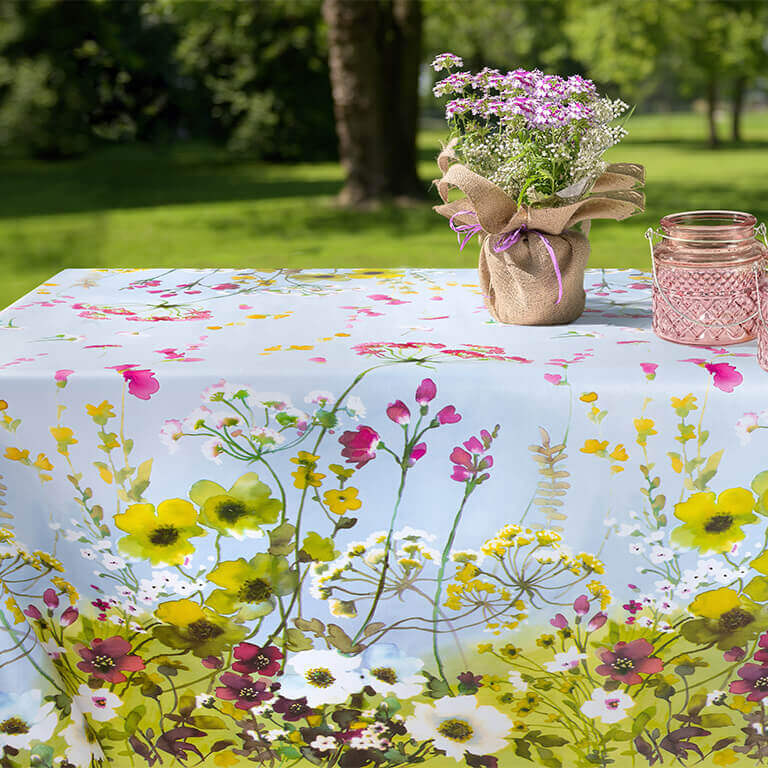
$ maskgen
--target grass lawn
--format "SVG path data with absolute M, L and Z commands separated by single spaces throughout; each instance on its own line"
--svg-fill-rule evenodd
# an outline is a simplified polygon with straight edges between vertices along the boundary
M 233 159 L 210 147 L 182 144 L 160 148 L 126 146 L 106 149 L 79 160 L 56 163 L 7 160 L 0 190 L 0 254 L 6 275 L 0 286 L 0 306 L 4 306 L 64 267 L 227 266 L 235 267 L 428 266 L 441 267 L 475 266 L 477 249 L 469 245 L 461 254 L 445 220 L 433 213 L 428 205 L 355 214 L 335 207 L 332 197 L 341 185 L 341 169 L 335 164 L 270 165 Z M 711 151 L 704 144 L 704 117 L 686 114 L 632 117 L 629 136 L 609 159 L 639 162 L 647 166 L 647 212 L 622 223 L 597 221 L 592 228 L 592 266 L 645 266 L 649 261 L 643 231 L 667 212 L 692 209 L 725 208 L 753 211 L 762 220 L 768 219 L 768 113 L 748 114 L 744 125 L 745 144 Z M 425 180 L 435 177 L 434 157 L 442 134 L 426 130 L 421 136 L 421 174 Z

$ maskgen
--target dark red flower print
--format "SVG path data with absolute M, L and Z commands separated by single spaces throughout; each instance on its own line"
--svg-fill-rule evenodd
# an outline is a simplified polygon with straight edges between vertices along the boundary
M 225 700 L 236 701 L 235 707 L 244 710 L 248 710 L 274 696 L 267 682 L 261 680 L 253 681 L 249 675 L 241 676 L 231 672 L 226 672 L 220 676 L 219 681 L 224 684 L 216 688 L 217 697 Z
M 297 699 L 290 699 L 279 696 L 272 706 L 273 710 L 282 716 L 283 720 L 290 722 L 294 722 L 314 714 L 314 710 L 308 706 L 306 697 L 302 697 Z
M 371 428 L 366 426 L 360 426 L 354 431 L 345 431 L 338 440 L 344 447 L 341 453 L 346 459 L 346 463 L 356 463 L 356 468 L 360 469 L 376 456 L 376 451 L 379 441 L 379 436 L 377 432 Z
M 740 661 L 746 655 L 746 651 L 742 647 L 736 646 L 724 652 L 723 657 L 725 661 L 732 662 Z
M 56 591 L 50 588 L 46 589 L 43 595 L 43 599 L 47 607 L 52 610 L 58 607 L 59 601 Z
M 234 648 L 234 655 L 237 660 L 232 666 L 235 671 L 245 674 L 255 674 L 270 677 L 275 675 L 280 671 L 283 654 L 276 646 L 266 646 L 262 647 L 248 642 L 243 642 Z
M 768 633 L 763 633 L 760 637 L 758 641 L 758 645 L 760 649 L 754 655 L 754 660 L 762 662 L 768 662 Z
M 768 696 L 768 665 L 744 664 L 737 672 L 741 680 L 731 682 L 729 689 L 731 693 L 742 694 L 749 694 L 745 697 L 750 701 L 761 701 Z
M 606 649 L 599 652 L 600 659 L 604 662 L 596 668 L 596 672 L 601 675 L 608 676 L 613 680 L 629 685 L 639 684 L 643 681 L 639 673 L 648 674 L 659 673 L 663 667 L 662 659 L 651 657 L 654 647 L 646 639 L 638 639 L 628 643 L 623 641 L 616 644 L 613 651 Z
M 39 609 L 35 606 L 30 604 L 23 612 L 25 615 L 34 620 L 42 620 L 42 614 Z
M 131 672 L 143 670 L 145 666 L 143 660 L 138 656 L 131 653 L 131 645 L 123 638 L 119 636 L 114 636 L 106 639 L 94 638 L 90 647 L 80 644 L 75 644 L 75 649 L 84 660 L 76 665 L 81 670 L 88 673 L 95 678 L 112 683 L 118 683 L 123 682 L 127 679 L 123 672 Z

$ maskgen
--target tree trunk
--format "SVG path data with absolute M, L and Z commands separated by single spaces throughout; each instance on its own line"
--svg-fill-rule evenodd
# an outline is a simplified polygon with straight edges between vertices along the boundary
M 744 96 L 746 88 L 746 78 L 742 76 L 737 78 L 734 84 L 732 99 L 732 140 L 739 144 L 742 140 L 742 135 L 741 126 L 744 103 Z
M 422 196 L 424 191 L 417 174 L 416 136 L 418 117 L 418 79 L 420 59 L 421 21 L 420 0 L 324 0 L 323 12 L 328 28 L 329 64 L 341 163 L 346 175 L 346 184 L 340 195 L 340 203 L 352 206 L 362 206 L 392 198 Z
M 716 116 L 717 102 L 718 96 L 717 79 L 713 73 L 709 79 L 707 90 L 707 107 L 708 121 L 709 143 L 710 148 L 718 148 L 719 142 L 717 131 Z

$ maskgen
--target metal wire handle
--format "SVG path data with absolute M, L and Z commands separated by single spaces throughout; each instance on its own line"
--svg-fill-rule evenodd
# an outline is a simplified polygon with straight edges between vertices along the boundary
M 768 328 L 768 323 L 762 314 L 760 299 L 759 280 L 760 268 L 756 263 L 752 268 L 754 277 L 757 300 L 757 309 L 751 315 L 738 321 L 727 323 L 706 323 L 699 319 L 694 318 L 677 308 L 670 300 L 662 288 L 658 279 L 654 254 L 654 236 L 665 237 L 663 234 L 650 227 L 645 231 L 645 236 L 649 243 L 653 280 L 654 286 L 665 302 L 672 311 L 692 324 L 707 328 L 717 328 L 724 329 L 740 326 L 757 318 Z M 761 235 L 768 249 L 768 238 L 764 221 L 755 228 L 755 236 Z

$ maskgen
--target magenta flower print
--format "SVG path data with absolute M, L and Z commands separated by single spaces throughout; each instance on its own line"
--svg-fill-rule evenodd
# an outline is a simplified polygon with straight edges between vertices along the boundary
M 471 478 L 473 470 L 472 461 L 472 455 L 460 447 L 455 447 L 450 455 L 450 461 L 454 464 L 452 478 L 457 481 L 463 482 Z
M 111 683 L 121 683 L 127 681 L 124 672 L 133 672 L 143 670 L 145 666 L 143 660 L 137 655 L 131 653 L 131 644 L 120 636 L 114 636 L 106 639 L 94 638 L 90 647 L 83 644 L 76 644 L 74 648 L 83 660 L 77 663 L 77 668 L 88 673 L 93 677 Z
M 216 688 L 216 696 L 224 700 L 235 701 L 235 707 L 244 710 L 248 710 L 273 697 L 267 682 L 260 680 L 254 681 L 247 675 L 243 676 L 230 672 L 226 672 L 220 676 L 220 681 L 223 685 Z
M 736 672 L 741 680 L 731 682 L 729 687 L 730 693 L 743 694 L 747 694 L 746 697 L 748 701 L 761 701 L 768 696 L 768 665 L 759 665 L 750 663 L 743 666 Z
M 548 382 L 554 385 L 559 385 L 561 382 L 563 377 L 559 374 L 552 374 L 546 373 L 543 378 Z
M 416 402 L 421 406 L 425 406 L 435 398 L 436 394 L 436 386 L 434 380 L 427 378 L 421 382 L 416 391 L 415 398 Z
M 580 595 L 582 596 L 577 597 L 573 604 L 574 610 L 578 616 L 584 616 L 589 612 L 590 608 L 590 604 L 587 597 L 584 595 Z
M 411 450 L 408 459 L 408 465 L 412 466 L 427 453 L 427 447 L 426 443 L 422 442 L 415 445 Z
M 725 392 L 731 393 L 738 386 L 743 382 L 743 376 L 735 367 L 727 363 L 707 363 L 704 367 L 713 377 L 714 386 Z
M 67 384 L 69 376 L 75 372 L 71 369 L 60 369 L 55 372 L 54 377 L 57 386 L 61 388 L 65 387 Z
M 72 606 L 68 606 L 62 613 L 60 618 L 60 622 L 61 626 L 65 627 L 69 626 L 75 622 L 79 616 L 79 610 Z
M 640 673 L 651 674 L 660 672 L 663 668 L 663 663 L 660 658 L 651 657 L 655 647 L 646 640 L 641 638 L 630 642 L 621 641 L 616 644 L 612 651 L 607 649 L 600 651 L 599 655 L 603 663 L 596 668 L 597 673 L 627 685 L 634 685 L 643 682 Z
M 465 482 L 470 481 L 480 484 L 491 476 L 485 471 L 493 467 L 493 456 L 486 455 L 499 430 L 498 425 L 492 433 L 482 429 L 479 439 L 473 436 L 463 443 L 463 447 L 455 446 L 450 455 L 450 460 L 453 464 L 452 479 L 458 482 Z
M 594 615 L 589 621 L 587 626 L 589 633 L 597 630 L 604 626 L 608 618 L 607 614 L 601 611 Z
M 128 384 L 128 392 L 139 399 L 147 400 L 160 389 L 160 383 L 156 380 L 154 372 L 148 369 L 138 369 L 134 363 L 129 365 L 111 366 L 109 367 L 121 373 L 124 379 Z
M 396 400 L 395 402 L 389 404 L 386 410 L 388 418 L 395 423 L 401 425 L 406 425 L 410 423 L 410 412 L 407 406 L 400 400 Z
M 561 613 L 557 613 L 554 618 L 550 619 L 550 624 L 557 629 L 564 629 L 568 626 L 568 622 L 565 616 Z
M 360 426 L 354 431 L 345 431 L 338 440 L 344 447 L 341 453 L 345 458 L 347 463 L 355 463 L 357 470 L 361 468 L 376 456 L 376 451 L 379 441 L 379 436 L 377 432 L 371 428 L 366 426 Z
M 703 368 L 712 375 L 714 387 L 731 394 L 743 381 L 743 376 L 734 366 L 728 363 L 709 363 L 705 360 L 701 358 L 689 358 L 681 361 L 684 362 L 691 362 Z
M 437 422 L 441 425 L 457 423 L 461 420 L 461 415 L 457 413 L 454 405 L 446 406 L 437 413 L 436 418 Z
M 657 368 L 658 370 L 658 364 L 645 362 L 646 363 L 640 363 L 640 367 L 648 380 L 652 380 L 655 379 Z

